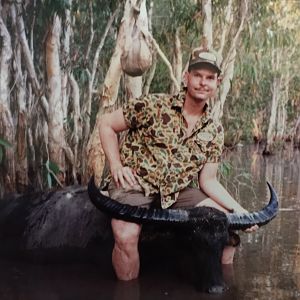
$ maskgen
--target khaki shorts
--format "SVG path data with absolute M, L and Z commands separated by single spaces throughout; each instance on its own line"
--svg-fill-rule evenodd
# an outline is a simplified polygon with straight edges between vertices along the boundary
M 160 197 L 159 193 L 148 196 L 145 196 L 143 190 L 140 185 L 136 185 L 125 189 L 121 187 L 117 188 L 114 182 L 112 180 L 108 187 L 108 192 L 111 198 L 123 204 L 129 204 L 135 206 L 149 207 L 151 206 L 160 207 Z M 201 202 L 209 197 L 204 193 L 200 189 L 196 188 L 187 187 L 180 192 L 177 201 L 169 208 L 189 208 L 197 206 Z

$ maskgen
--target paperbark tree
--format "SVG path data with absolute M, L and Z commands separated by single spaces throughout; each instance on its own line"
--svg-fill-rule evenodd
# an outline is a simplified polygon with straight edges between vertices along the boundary
M 231 83 L 233 78 L 234 73 L 234 69 L 236 58 L 237 50 L 239 43 L 241 34 L 244 28 L 246 20 L 248 13 L 248 5 L 250 5 L 250 1 L 243 0 L 241 3 L 240 12 L 240 22 L 234 36 L 230 39 L 228 52 L 224 53 L 225 46 L 221 42 L 221 49 L 224 51 L 219 53 L 223 58 L 221 67 L 223 76 L 222 83 L 220 87 L 220 92 L 219 99 L 215 103 L 213 110 L 213 115 L 215 119 L 221 119 L 223 115 L 223 110 L 226 99 L 231 87 Z M 229 22 L 232 22 L 232 2 L 233 1 L 229 0 L 225 13 L 224 24 L 228 24 L 226 25 L 223 30 L 227 30 L 231 29 L 230 24 L 228 27 Z M 223 35 L 226 35 L 227 34 L 223 32 Z M 223 36 L 222 37 L 223 42 Z
M 9 70 L 12 58 L 12 53 L 11 38 L 3 19 L 0 13 L 0 35 L 2 42 L 0 50 L 0 138 L 8 142 L 12 145 L 14 145 L 14 135 L 15 133 L 14 128 L 13 121 L 10 109 L 10 86 L 9 88 L 10 80 L 10 70 Z M 6 192 L 10 192 L 14 191 L 15 187 L 15 164 L 14 147 L 12 148 L 6 148 L 5 153 L 5 159 L 2 163 L 0 175 L 1 180 L 0 184 Z M 1 194 L 4 193 L 0 189 Z M 0 12 L 1 10 L 1 3 L 0 5 Z
M 48 122 L 49 137 L 48 144 L 49 160 L 58 166 L 60 172 L 59 179 L 61 183 L 64 183 L 65 177 L 65 155 L 64 151 L 66 143 L 65 142 L 65 135 L 63 125 L 63 112 L 61 98 L 61 79 L 60 56 L 60 46 L 61 24 L 60 16 L 54 15 L 46 39 L 46 68 L 49 94 L 48 99 L 49 99 Z
M 100 108 L 98 112 L 95 126 L 87 147 L 88 169 L 85 175 L 85 180 L 89 179 L 90 174 L 94 173 L 96 182 L 100 183 L 101 178 L 105 165 L 105 155 L 103 151 L 99 136 L 99 124 L 102 114 L 113 109 L 117 99 L 122 71 L 121 59 L 128 46 L 128 40 L 132 39 L 130 35 L 134 33 L 132 31 L 137 25 L 144 30 L 148 26 L 146 10 L 146 1 L 142 0 L 141 3 L 138 1 L 131 1 L 127 0 L 125 4 L 123 19 L 122 19 L 118 35 L 114 52 L 111 59 L 109 68 L 106 75 L 100 100 Z M 126 75 L 127 96 L 140 96 L 142 92 L 142 79 L 140 75 L 138 78 L 130 78 Z
M 180 87 L 182 79 L 183 64 L 182 59 L 182 50 L 180 38 L 180 28 L 177 28 L 175 32 L 174 39 L 174 49 L 173 56 L 172 67 L 174 74 L 175 79 L 176 77 L 177 84 L 175 84 L 172 80 L 171 88 L 170 90 L 171 94 L 175 94 L 179 92 L 178 87 Z
M 14 72 L 14 78 L 16 85 L 16 96 L 18 107 L 17 119 L 16 138 L 16 145 L 17 149 L 16 154 L 16 188 L 18 192 L 24 192 L 29 184 L 28 173 L 27 145 L 27 131 L 28 125 L 26 103 L 26 93 L 25 89 L 26 85 L 26 77 L 23 73 L 22 68 L 22 56 L 21 58 L 22 51 L 20 42 L 18 38 L 17 18 L 15 6 L 11 5 L 10 10 L 11 14 L 12 22 L 14 30 L 14 43 L 15 53 L 14 57 L 15 63 L 13 64 Z

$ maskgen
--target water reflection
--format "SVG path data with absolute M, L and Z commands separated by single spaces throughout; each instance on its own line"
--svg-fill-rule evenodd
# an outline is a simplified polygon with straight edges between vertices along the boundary
M 110 264 L 110 257 L 107 257 L 105 265 L 82 265 L 78 264 L 60 265 L 34 265 L 18 262 L 0 261 L 0 300 L 13 299 L 23 300 L 100 299 L 150 300 L 171 299 L 219 299 L 226 300 L 232 299 L 287 300 L 300 299 L 300 183 L 299 179 L 300 171 L 300 153 L 288 150 L 275 156 L 267 157 L 261 156 L 259 152 L 243 147 L 233 153 L 229 153 L 226 159 L 232 163 L 232 171 L 229 177 L 221 179 L 230 191 L 241 203 L 244 207 L 250 210 L 256 210 L 264 206 L 269 197 L 266 185 L 266 179 L 270 181 L 278 193 L 280 201 L 280 214 L 271 223 L 252 234 L 241 233 L 242 243 L 235 258 L 234 266 L 226 266 L 223 270 L 225 280 L 231 289 L 221 296 L 211 296 L 199 293 L 187 282 L 177 275 L 172 266 L 179 262 L 165 263 L 161 257 L 155 260 L 151 252 L 144 255 L 142 262 L 142 271 L 139 279 L 129 282 L 121 282 L 116 280 Z

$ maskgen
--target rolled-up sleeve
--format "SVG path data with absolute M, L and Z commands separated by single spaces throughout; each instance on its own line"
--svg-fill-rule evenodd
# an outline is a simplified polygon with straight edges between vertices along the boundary
M 132 129 L 137 128 L 146 124 L 148 120 L 149 115 L 149 111 L 151 103 L 151 99 L 148 97 L 143 97 L 139 98 L 130 98 L 122 107 L 125 120 L 127 125 Z

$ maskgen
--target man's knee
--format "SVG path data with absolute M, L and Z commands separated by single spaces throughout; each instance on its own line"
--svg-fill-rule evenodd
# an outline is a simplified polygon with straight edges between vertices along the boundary
M 115 241 L 118 246 L 122 248 L 135 247 L 138 243 L 139 237 L 141 229 L 141 225 L 133 223 L 126 222 L 121 220 L 112 219 L 112 228 Z

